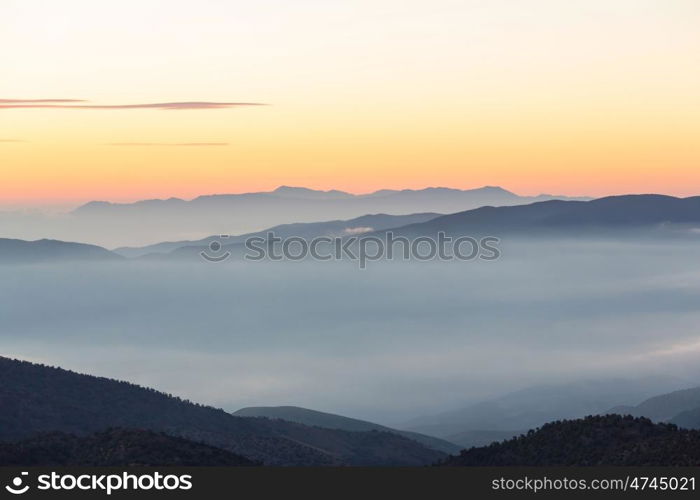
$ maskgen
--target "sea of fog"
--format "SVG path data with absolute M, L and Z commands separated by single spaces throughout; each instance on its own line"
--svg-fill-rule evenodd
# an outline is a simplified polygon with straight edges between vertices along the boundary
M 405 420 L 421 414 L 456 408 L 474 400 L 531 385 L 622 375 L 631 377 L 656 374 L 696 378 L 700 346 L 700 247 L 672 243 L 538 242 L 503 244 L 501 260 L 490 262 L 373 263 L 364 271 L 352 263 L 148 262 L 0 266 L 0 354 L 133 382 L 229 410 L 251 405 L 297 405 L 385 422 Z

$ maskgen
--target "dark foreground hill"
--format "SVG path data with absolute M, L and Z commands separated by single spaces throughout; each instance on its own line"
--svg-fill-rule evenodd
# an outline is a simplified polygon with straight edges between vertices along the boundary
M 247 417 L 261 417 L 273 419 L 279 419 L 311 426 L 359 432 L 376 431 L 394 433 L 416 441 L 427 447 L 447 453 L 453 453 L 462 449 L 458 445 L 438 438 L 414 432 L 398 430 L 370 422 L 338 415 L 294 406 L 271 406 L 269 407 L 251 407 L 240 409 L 232 414 L 236 416 Z
M 355 432 L 307 426 L 287 421 L 237 417 L 218 409 L 200 405 L 129 383 L 71 372 L 66 370 L 0 357 L 0 441 L 26 439 L 39 433 L 56 431 L 84 435 L 114 427 L 146 429 L 205 443 L 269 465 L 421 465 L 431 463 L 443 458 L 445 454 L 428 448 L 412 440 L 387 432 Z
M 184 439 L 150 431 L 129 429 L 110 429 L 86 436 L 78 436 L 58 432 L 43 434 L 18 442 L 0 443 L 0 466 L 196 466 L 253 466 L 257 463 L 222 449 Z
M 451 466 L 676 466 L 700 466 L 700 432 L 681 429 L 671 424 L 656 424 L 645 418 L 637 418 L 630 416 L 606 415 L 602 416 L 590 416 L 583 419 L 552 422 L 517 438 L 483 447 L 464 450 L 457 456 L 450 457 L 439 464 Z

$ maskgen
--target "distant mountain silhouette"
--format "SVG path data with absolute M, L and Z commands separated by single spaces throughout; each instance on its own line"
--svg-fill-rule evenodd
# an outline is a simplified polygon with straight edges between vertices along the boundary
M 645 417 L 657 422 L 671 421 L 679 414 L 700 408 L 700 387 L 688 389 L 680 390 L 650 398 L 635 406 L 618 406 L 610 409 L 606 413 L 624 414 L 641 417 Z
M 83 435 L 114 427 L 146 429 L 205 443 L 269 465 L 421 465 L 430 463 L 442 457 L 443 453 L 427 448 L 417 442 L 389 432 L 353 432 L 309 426 L 278 420 L 236 417 L 223 411 L 200 405 L 129 383 L 76 373 L 61 369 L 0 357 L 0 441 L 27 439 L 39 433 L 55 431 Z
M 275 196 L 303 199 L 349 199 L 354 197 L 355 195 L 343 191 L 335 190 L 322 191 L 320 190 L 315 190 L 303 187 L 280 186 L 272 192 Z
M 16 442 L 9 442 L 0 443 L 0 466 L 191 466 L 252 466 L 258 463 L 219 448 L 164 434 L 145 430 L 125 429 L 110 429 L 85 436 L 78 436 L 58 432 L 43 434 Z
M 265 237 L 271 232 L 280 238 L 299 237 L 307 239 L 323 236 L 345 236 L 355 232 L 359 233 L 385 229 L 420 222 L 425 222 L 441 215 L 434 213 L 419 213 L 406 215 L 371 214 L 348 220 L 338 220 L 318 222 L 285 224 L 276 226 L 257 232 L 223 238 L 219 235 L 215 235 L 199 240 L 190 240 L 175 242 L 166 242 L 140 247 L 122 247 L 114 249 L 114 252 L 129 258 L 140 257 L 151 254 L 165 254 L 181 248 L 190 247 L 197 250 L 191 250 L 190 253 L 198 253 L 203 247 L 207 247 L 212 241 L 218 241 L 226 246 L 243 243 L 250 237 Z
M 186 208 L 193 211 L 209 208 L 220 208 L 224 207 L 241 209 L 246 208 L 268 209 L 276 205 L 291 208 L 320 207 L 325 206 L 327 210 L 360 209 L 361 213 L 377 213 L 382 212 L 398 214 L 428 211 L 435 212 L 452 212 L 462 209 L 490 204 L 497 205 L 523 203 L 556 199 L 589 199 L 550 195 L 528 196 L 519 196 L 500 187 L 490 186 L 466 190 L 438 187 L 433 187 L 416 190 L 396 190 L 384 189 L 368 194 L 356 195 L 336 190 L 326 191 L 319 191 L 301 187 L 282 186 L 273 191 L 236 194 L 227 194 L 205 195 L 189 200 L 176 198 L 144 200 L 131 203 L 113 203 L 102 201 L 92 201 L 77 208 L 74 213 L 81 215 L 99 214 L 133 211 L 157 211 Z M 415 204 L 429 205 L 436 208 L 421 208 Z
M 500 397 L 475 403 L 460 409 L 417 418 L 403 424 L 400 428 L 434 436 L 468 447 L 488 444 L 488 439 L 497 440 L 507 439 L 524 431 L 555 420 L 577 418 L 592 414 L 599 414 L 621 403 L 635 403 L 667 389 L 679 385 L 679 381 L 670 377 L 646 377 L 639 379 L 610 379 L 590 380 L 564 384 L 535 386 L 510 393 Z
M 243 417 L 263 417 L 273 419 L 279 419 L 311 426 L 359 432 L 376 431 L 395 433 L 418 442 L 429 448 L 448 453 L 458 452 L 461 447 L 453 443 L 433 437 L 407 431 L 401 431 L 370 422 L 338 415 L 292 406 L 278 406 L 276 407 L 250 407 L 241 409 L 233 413 L 233 415 Z
M 547 235 L 569 235 L 604 234 L 618 236 L 639 231 L 665 230 L 664 235 L 675 231 L 680 235 L 700 235 L 700 197 L 680 198 L 658 195 L 626 195 L 602 198 L 590 201 L 570 201 L 552 200 L 525 205 L 493 207 L 489 206 L 438 217 L 426 222 L 413 224 L 394 229 L 395 233 L 406 236 L 423 236 L 436 234 L 441 231 L 453 235 L 517 235 L 524 236 Z
M 34 241 L 29 241 L 14 239 L 0 238 L 0 265 L 4 264 L 31 263 L 78 260 L 83 261 L 98 261 L 121 260 L 122 257 L 99 246 L 45 239 Z
M 552 422 L 517 438 L 483 447 L 464 450 L 458 455 L 442 461 L 439 465 L 456 466 L 700 466 L 700 432 L 684 430 L 669 424 L 656 424 L 647 419 L 616 415 L 600 416 L 590 416 L 582 419 Z

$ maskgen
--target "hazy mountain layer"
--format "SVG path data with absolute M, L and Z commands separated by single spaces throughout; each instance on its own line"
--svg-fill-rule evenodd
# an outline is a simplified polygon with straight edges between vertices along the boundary
M 652 397 L 634 406 L 618 406 L 610 409 L 607 413 L 627 414 L 632 416 L 645 417 L 658 422 L 671 421 L 679 414 L 700 408 L 700 388 L 693 388 L 676 391 Z
M 501 240 L 551 238 L 563 238 L 579 240 L 632 241 L 646 240 L 654 242 L 680 239 L 691 242 L 700 242 L 700 198 L 679 198 L 655 195 L 631 195 L 604 198 L 590 201 L 564 201 L 556 200 L 525 205 L 498 207 L 485 207 L 449 215 L 417 214 L 406 216 L 369 215 L 348 221 L 291 224 L 276 227 L 265 231 L 228 238 L 214 236 L 197 241 L 167 242 L 141 248 L 123 248 L 115 250 L 123 255 L 138 256 L 154 252 L 148 257 L 187 260 L 200 259 L 200 253 L 210 242 L 217 240 L 223 245 L 222 252 L 230 252 L 232 259 L 240 259 L 248 253 L 244 243 L 249 236 L 264 237 L 270 232 L 281 238 L 296 236 L 309 240 L 317 236 L 366 237 L 386 239 L 386 232 L 392 231 L 394 239 L 403 236 L 411 238 L 436 237 L 440 231 L 454 238 L 464 236 L 492 236 Z M 349 248 L 357 255 L 360 245 L 355 241 Z M 448 256 L 455 251 L 449 243 L 443 249 Z M 460 250 L 463 255 L 472 252 L 467 245 Z M 398 243 L 395 252 L 400 255 L 403 247 Z M 370 245 L 370 253 L 376 248 Z
M 443 188 L 430 188 L 419 190 L 382 190 L 366 195 L 354 195 L 336 191 L 324 192 L 301 188 L 283 187 L 271 192 L 208 195 L 189 200 L 175 198 L 141 201 L 123 204 L 98 201 L 88 203 L 67 214 L 45 214 L 38 212 L 0 212 L 0 224 L 4 236 L 23 239 L 52 238 L 67 241 L 87 242 L 110 248 L 126 246 L 142 246 L 167 241 L 196 240 L 219 234 L 243 234 L 282 224 L 338 219 L 349 219 L 368 214 L 382 213 L 396 215 L 431 212 L 452 213 L 487 205 L 511 205 L 564 197 L 544 195 L 534 197 L 520 196 L 498 187 L 489 187 L 467 190 Z
M 0 238 L 0 264 L 21 264 L 42 262 L 73 261 L 110 261 L 119 260 L 123 257 L 98 246 L 44 239 L 35 241 L 28 241 L 12 239 Z
M 247 417 L 263 417 L 273 419 L 279 419 L 311 426 L 360 432 L 377 431 L 395 433 L 418 442 L 430 448 L 447 453 L 453 453 L 461 448 L 457 444 L 430 436 L 407 431 L 402 431 L 370 422 L 333 414 L 292 406 L 278 406 L 276 407 L 251 407 L 240 409 L 232 414 L 236 416 Z
M 486 444 L 484 440 L 498 441 L 515 435 L 522 431 L 540 426 L 550 421 L 568 418 L 579 418 L 587 415 L 601 413 L 613 406 L 611 402 L 639 401 L 666 388 L 677 386 L 681 383 L 673 377 L 648 377 L 637 379 L 617 379 L 593 380 L 567 384 L 533 387 L 514 392 L 498 398 L 473 404 L 460 409 L 429 416 L 417 418 L 403 425 L 402 428 L 439 437 L 467 446 L 476 446 Z
M 546 240 L 504 245 L 502 258 L 495 262 L 378 263 L 361 272 L 353 263 L 260 263 L 208 264 L 199 259 L 188 265 L 125 259 L 112 263 L 0 266 L 0 340 L 6 355 L 68 366 L 84 373 L 100 373 L 116 379 L 126 379 L 230 410 L 284 401 L 395 427 L 415 415 L 431 415 L 493 399 L 523 387 L 592 378 L 643 378 L 651 374 L 674 374 L 682 378 L 640 393 L 599 401 L 606 406 L 583 407 L 589 413 L 599 413 L 619 405 L 635 405 L 650 397 L 696 384 L 700 377 L 696 353 L 700 276 L 695 270 L 698 245 L 677 242 L 631 243 Z M 506 431 L 525 430 L 531 426 L 507 422 Z M 495 430 L 490 419 L 471 430 Z M 552 418 L 573 418 L 587 413 L 577 413 Z M 468 430 L 458 428 L 440 437 Z
M 680 413 L 671 419 L 671 423 L 675 424 L 682 427 L 694 429 L 700 429 L 700 407 L 698 407 L 693 409 L 684 411 Z
M 333 237 L 340 237 L 396 227 L 414 223 L 428 221 L 441 215 L 434 213 L 418 213 L 420 214 L 400 215 L 374 214 L 363 216 L 348 220 L 285 224 L 269 228 L 262 231 L 235 236 L 228 235 L 224 238 L 220 235 L 214 235 L 198 240 L 190 240 L 175 242 L 166 242 L 140 247 L 120 247 L 113 251 L 126 257 L 138 257 L 150 254 L 157 254 L 168 253 L 184 247 L 195 247 L 199 249 L 207 246 L 213 241 L 221 242 L 225 246 L 244 243 L 250 237 L 267 237 L 268 233 L 274 233 L 275 237 L 281 238 L 298 237 L 309 239 L 322 236 Z

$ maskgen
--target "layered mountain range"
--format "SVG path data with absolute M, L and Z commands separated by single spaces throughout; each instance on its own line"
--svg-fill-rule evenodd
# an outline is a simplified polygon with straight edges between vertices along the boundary
M 0 400 L 2 404 L 0 415 L 0 441 L 21 442 L 24 447 L 38 446 L 31 439 L 42 433 L 59 432 L 81 438 L 50 438 L 62 440 L 71 447 L 103 441 L 104 436 L 89 438 L 91 434 L 103 432 L 113 428 L 146 430 L 213 446 L 249 460 L 271 465 L 427 465 L 443 457 L 445 453 L 422 443 L 441 441 L 425 437 L 420 442 L 395 431 L 371 429 L 361 432 L 307 425 L 285 420 L 234 416 L 222 410 L 194 403 L 147 388 L 121 381 L 81 374 L 61 369 L 0 357 Z M 148 434 L 146 442 L 166 448 L 161 454 L 154 453 L 160 463 L 167 461 L 167 449 L 184 448 L 195 454 L 206 454 L 206 449 L 185 445 L 177 441 L 164 441 Z M 215 460 L 235 460 L 231 455 L 225 455 Z M 149 456 L 140 451 L 134 456 Z
M 560 421 L 552 402 L 561 399 L 554 389 L 530 389 L 508 396 L 512 410 L 499 410 L 501 418 L 520 418 L 524 430 L 492 437 L 491 441 L 460 447 L 448 441 L 355 419 L 298 407 L 248 407 L 231 414 L 133 384 L 0 357 L 0 399 L 4 404 L 0 419 L 0 466 L 32 466 L 82 465 L 103 466 L 150 465 L 207 465 L 230 466 L 275 465 L 316 466 L 322 465 L 403 466 L 434 464 L 457 466 L 548 465 L 699 465 L 698 451 L 700 420 L 700 389 L 694 388 L 652 397 L 635 406 L 615 407 L 596 416 Z M 601 390 L 597 402 L 611 399 L 616 390 L 620 398 L 630 397 L 631 381 L 606 392 L 602 383 L 587 385 L 585 391 L 570 390 L 577 386 L 568 386 L 570 403 L 583 412 L 592 406 L 583 394 Z M 528 404 L 542 407 L 537 416 L 547 423 L 528 426 L 524 411 Z M 466 426 L 484 411 L 475 407 L 462 411 L 461 422 Z M 638 380 L 640 387 L 649 381 Z
M 422 212 L 405 215 L 371 214 L 350 219 L 276 225 L 261 231 L 236 235 L 218 234 L 195 240 L 168 241 L 140 247 L 120 247 L 111 252 L 98 246 L 48 240 L 28 241 L 12 239 L 0 239 L 0 262 L 29 262 L 66 259 L 111 259 L 162 256 L 180 258 L 195 258 L 214 241 L 220 241 L 224 251 L 241 254 L 246 240 L 251 237 L 266 237 L 270 232 L 279 238 L 299 237 L 308 240 L 318 237 L 351 237 L 383 236 L 389 230 L 396 236 L 417 237 L 434 237 L 440 232 L 453 236 L 495 236 L 501 238 L 581 238 L 622 240 L 637 239 L 657 241 L 668 238 L 696 241 L 700 238 L 700 197 L 679 198 L 657 195 L 624 195 L 585 201 L 553 200 L 514 206 L 487 206 L 445 215 L 432 212 Z M 95 210 L 117 213 L 129 212 L 135 205 L 106 206 Z
M 243 234 L 282 224 L 338 219 L 350 219 L 369 214 L 404 215 L 418 213 L 452 213 L 489 205 L 495 206 L 523 204 L 554 199 L 587 199 L 552 195 L 520 196 L 502 188 L 489 186 L 466 190 L 446 188 L 430 188 L 415 190 L 382 190 L 367 194 L 357 195 L 339 191 L 320 191 L 304 188 L 283 186 L 270 192 L 205 195 L 189 200 L 176 198 L 144 200 L 131 203 L 89 202 L 68 213 L 48 214 L 37 212 L 0 212 L 0 225 L 3 236 L 28 240 L 43 238 L 91 243 L 110 248 L 124 246 L 141 246 L 166 241 L 195 240 L 218 234 Z

